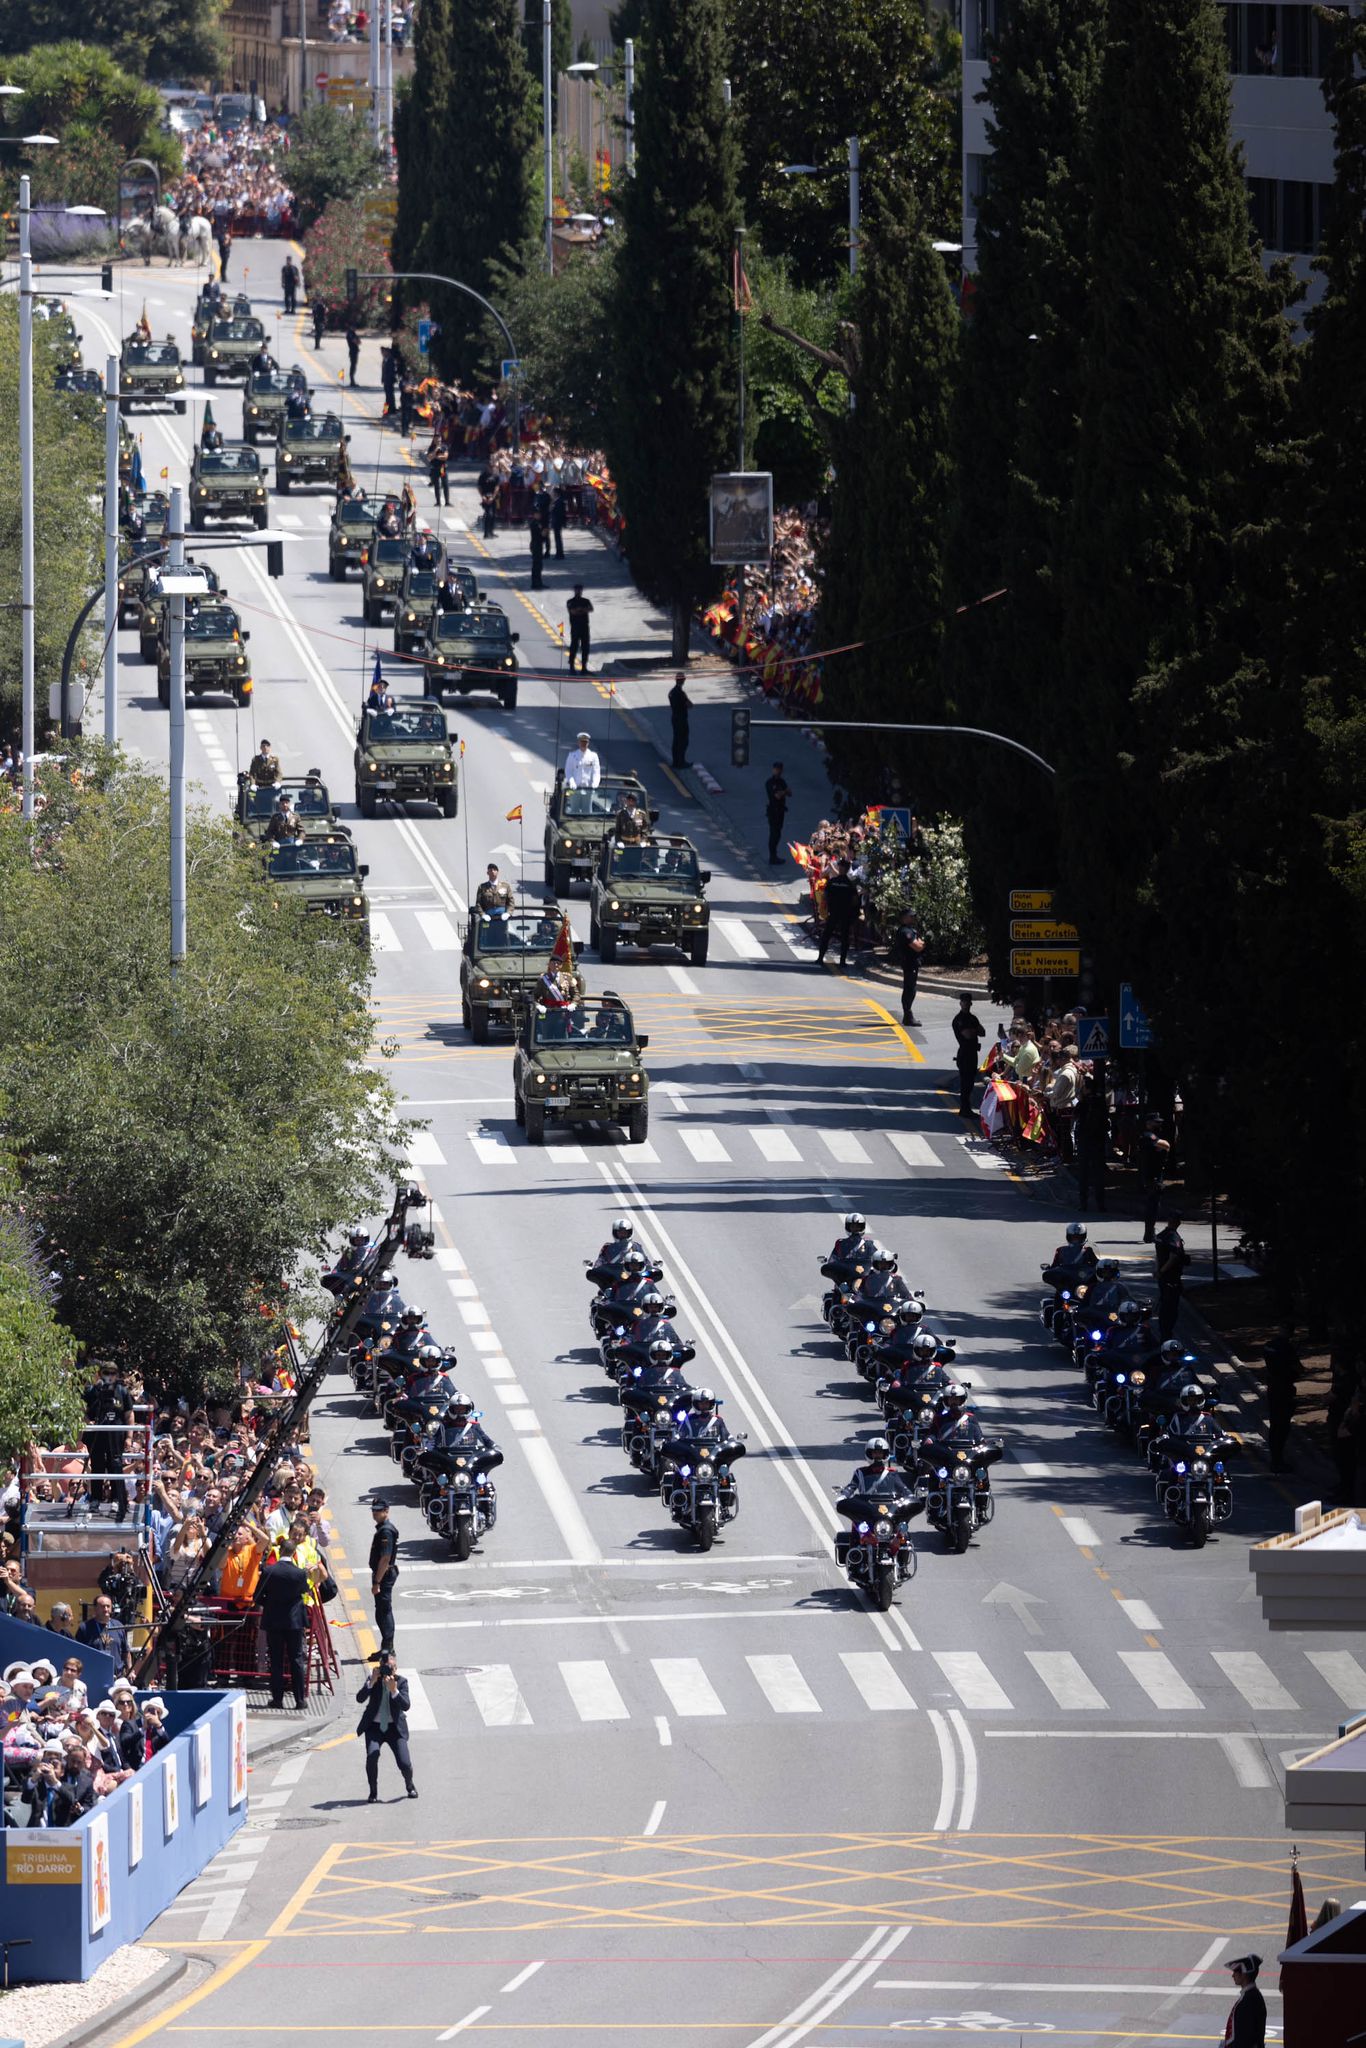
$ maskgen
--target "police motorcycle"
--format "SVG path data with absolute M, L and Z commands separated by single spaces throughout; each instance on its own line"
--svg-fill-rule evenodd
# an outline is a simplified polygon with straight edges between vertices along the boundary
M 934 1363 L 951 1368 L 956 1358 L 956 1339 L 935 1334 L 924 1325 L 924 1302 L 917 1299 L 900 1305 L 897 1314 L 897 1329 L 890 1342 L 877 1348 L 873 1362 L 872 1378 L 880 1407 L 883 1388 Z
M 613 1222 L 611 1238 L 600 1249 L 595 1258 L 584 1262 L 588 1281 L 598 1292 L 610 1288 L 620 1276 L 625 1259 L 634 1251 L 638 1252 L 656 1280 L 662 1277 L 663 1268 L 658 1261 L 652 1261 L 646 1249 L 635 1236 L 633 1226 L 628 1218 L 620 1217 Z
M 844 1217 L 844 1234 L 837 1241 L 828 1258 L 820 1262 L 820 1271 L 832 1284 L 823 1297 L 822 1312 L 827 1325 L 835 1330 L 834 1312 L 843 1306 L 843 1295 L 855 1286 L 868 1268 L 873 1253 L 877 1248 L 876 1242 L 867 1232 L 866 1220 L 859 1212 L 852 1212 Z
M 1156 1498 L 1166 1517 L 1194 1548 L 1203 1548 L 1213 1525 L 1231 1519 L 1233 1500 L 1227 1460 L 1237 1446 L 1207 1411 L 1201 1390 L 1193 1384 L 1184 1389 L 1178 1399 L 1178 1413 L 1167 1432 L 1153 1441 L 1157 1457 Z
M 393 1270 L 385 1269 L 376 1275 L 360 1316 L 355 1325 L 351 1348 L 346 1356 L 346 1366 L 355 1387 L 361 1392 L 367 1391 L 373 1384 L 375 1350 L 388 1342 L 397 1327 L 405 1306 Z
M 1107 1319 L 1130 1290 L 1121 1276 L 1120 1261 L 1107 1257 L 1099 1261 L 1090 1277 L 1065 1290 L 1053 1331 L 1059 1343 L 1077 1361 L 1077 1346 L 1099 1341 Z
M 679 1337 L 671 1325 L 677 1314 L 676 1302 L 656 1291 L 645 1297 L 640 1317 L 619 1336 L 614 1332 L 602 1341 L 601 1351 L 606 1375 L 620 1386 L 635 1370 L 648 1362 L 656 1343 L 666 1344 L 671 1362 L 680 1365 L 690 1363 L 696 1354 L 695 1345 Z
M 738 1492 L 733 1468 L 745 1452 L 745 1435 L 730 1433 L 719 1415 L 721 1403 L 710 1388 L 699 1388 L 686 1409 L 681 1402 L 671 1405 L 671 1429 L 658 1446 L 661 1501 L 679 1528 L 694 1536 L 701 1551 L 709 1552 L 719 1529 L 738 1515 Z
M 433 1343 L 422 1308 L 410 1304 L 401 1311 L 396 1328 L 373 1347 L 371 1379 L 367 1403 L 376 1415 L 383 1417 L 387 1402 L 401 1393 L 408 1374 L 417 1370 L 420 1354 Z
M 382 1416 L 384 1427 L 392 1432 L 390 1450 L 395 1462 L 402 1464 L 405 1445 L 421 1432 L 435 1403 L 438 1412 L 443 1411 L 452 1388 L 448 1370 L 456 1363 L 453 1353 L 449 1358 L 435 1343 L 427 1342 L 420 1346 L 412 1366 L 404 1371 L 399 1381 L 391 1382 L 385 1396 Z
M 1174 1337 L 1161 1344 L 1157 1358 L 1148 1370 L 1140 1398 L 1141 1417 L 1135 1436 L 1136 1445 L 1151 1471 L 1156 1472 L 1160 1461 L 1156 1445 L 1180 1412 L 1180 1397 L 1189 1385 L 1201 1392 L 1207 1406 L 1211 1405 L 1200 1386 L 1198 1360 Z
M 1003 1442 L 986 1438 L 975 1415 L 966 1406 L 969 1384 L 955 1381 L 935 1411 L 930 1426 L 917 1447 L 915 1472 L 917 1489 L 923 1492 L 928 1522 L 943 1535 L 950 1552 L 964 1555 L 974 1533 L 994 1519 L 994 1500 L 990 1490 L 989 1467 L 1004 1455 Z
M 867 1445 L 868 1463 L 857 1472 L 835 1503 L 837 1512 L 850 1526 L 835 1535 L 835 1560 L 851 1584 L 867 1594 L 877 1611 L 884 1612 L 891 1607 L 897 1589 L 909 1581 L 916 1569 L 916 1555 L 908 1523 L 926 1507 L 906 1475 L 890 1464 L 887 1439 L 875 1436 Z
M 347 1232 L 347 1243 L 330 1270 L 321 1277 L 320 1284 L 340 1305 L 349 1294 L 370 1249 L 369 1234 L 363 1228 L 355 1228 Z
M 414 1460 L 414 1475 L 419 1480 L 421 1509 L 432 1532 L 447 1537 L 458 1561 L 466 1561 L 474 1545 L 497 1523 L 497 1492 L 490 1474 L 504 1462 L 502 1452 L 484 1430 L 471 1399 L 455 1390 L 443 1415 L 437 1420 Z
M 1050 1291 L 1040 1299 L 1039 1311 L 1044 1327 L 1051 1332 L 1064 1305 L 1064 1294 L 1070 1302 L 1073 1288 L 1081 1281 L 1088 1278 L 1098 1262 L 1087 1242 L 1086 1225 L 1074 1222 L 1067 1225 L 1064 1244 L 1056 1248 L 1051 1260 L 1040 1267 L 1041 1275 Z
M 905 1346 L 898 1353 L 898 1342 L 904 1333 L 922 1320 L 926 1310 L 924 1291 L 916 1290 L 907 1297 L 897 1300 L 894 1305 L 879 1304 L 881 1312 L 863 1320 L 859 1341 L 854 1344 L 852 1361 L 862 1376 L 871 1383 L 875 1383 L 883 1366 L 893 1357 L 905 1355 Z
M 878 1398 L 894 1462 L 910 1471 L 920 1444 L 932 1429 L 937 1408 L 956 1382 L 950 1363 L 941 1363 L 927 1346 L 923 1347 L 928 1356 L 914 1361 L 894 1377 L 878 1382 Z
M 895 1312 L 900 1303 L 915 1298 L 923 1301 L 923 1294 L 913 1291 L 897 1270 L 896 1255 L 884 1246 L 878 1246 L 872 1256 L 869 1269 L 849 1293 L 844 1314 L 843 1344 L 848 1362 L 856 1364 L 860 1348 L 868 1348 L 871 1364 L 871 1347 L 895 1334 Z
M 1103 1412 L 1103 1398 L 1098 1392 L 1098 1383 L 1102 1374 L 1112 1367 L 1116 1359 L 1146 1367 L 1147 1361 L 1158 1352 L 1160 1340 L 1152 1328 L 1150 1307 L 1127 1296 L 1107 1319 L 1099 1342 L 1088 1342 L 1082 1361 L 1091 1400 L 1099 1412 Z
M 620 1445 L 632 1464 L 653 1477 L 657 1471 L 662 1447 L 676 1431 L 678 1413 L 689 1414 L 697 1391 L 685 1378 L 680 1363 L 673 1357 L 665 1339 L 654 1340 L 644 1361 L 630 1365 L 619 1382 L 619 1401 L 623 1414 Z
M 630 1256 L 619 1279 L 596 1297 L 590 1307 L 590 1321 L 600 1345 L 617 1337 L 627 1335 L 634 1323 L 640 1319 L 647 1297 L 660 1291 L 657 1275 L 652 1275 L 643 1255 L 637 1248 Z

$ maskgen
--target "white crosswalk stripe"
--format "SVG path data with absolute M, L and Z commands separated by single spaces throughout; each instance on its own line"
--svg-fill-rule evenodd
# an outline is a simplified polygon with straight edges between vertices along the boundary
M 466 1682 L 480 1715 L 487 1727 L 529 1725 L 532 1718 L 509 1665 L 493 1665 L 466 1674 Z
M 444 1152 L 434 1135 L 428 1131 L 419 1131 L 412 1134 L 408 1140 L 407 1153 L 409 1161 L 413 1166 L 432 1165 L 444 1165 L 446 1161 Z
M 801 926 L 783 917 L 772 917 L 766 921 L 781 940 L 798 960 L 811 961 L 817 959 L 817 949 Z
M 850 1132 L 821 1132 L 822 1138 L 833 1159 L 839 1164 L 871 1164 L 870 1157 L 860 1140 Z
M 660 1156 L 652 1143 L 648 1140 L 635 1144 L 625 1144 L 617 1148 L 619 1158 L 625 1164 L 660 1164 Z
M 458 951 L 460 942 L 455 929 L 450 919 L 444 911 L 419 911 L 415 913 L 418 923 L 434 951 Z
M 794 1658 L 788 1654 L 747 1655 L 746 1662 L 769 1703 L 777 1713 L 808 1713 L 821 1711 L 820 1705 L 803 1676 Z
M 707 1677 L 699 1660 L 692 1658 L 656 1658 L 651 1660 L 655 1673 L 675 1712 L 682 1717 L 722 1716 L 726 1710 Z
M 982 1657 L 976 1652 L 936 1653 L 933 1658 L 966 1707 L 982 1709 L 1009 1709 L 1012 1703 L 1009 1697 L 988 1669 Z
M 1355 1708 L 1358 1712 L 1366 1713 L 1366 1672 L 1353 1654 L 1343 1651 L 1311 1651 L 1306 1653 L 1307 1659 L 1344 1706 Z
M 1069 1710 L 1091 1710 L 1106 1708 L 1106 1700 L 1071 1653 L 1029 1651 L 1025 1656 L 1059 1707 Z
M 737 917 L 722 917 L 712 916 L 710 929 L 720 933 L 732 951 L 741 959 L 755 960 L 766 958 L 762 943 L 745 922 Z
M 1275 1676 L 1263 1658 L 1255 1652 L 1212 1652 L 1213 1660 L 1250 1706 L 1257 1710 L 1295 1710 L 1298 1703 Z
M 583 1146 L 570 1142 L 550 1144 L 545 1149 L 545 1157 L 549 1163 L 564 1165 L 587 1166 L 587 1155 Z
M 1164 1652 L 1146 1651 L 1121 1651 L 1119 1655 L 1121 1661 L 1155 1706 L 1166 1710 L 1201 1711 L 1204 1703 L 1180 1675 L 1168 1656 Z
M 730 1155 L 714 1130 L 699 1127 L 683 1126 L 679 1134 L 685 1147 L 698 1163 L 729 1163 Z
M 868 1708 L 873 1711 L 913 1710 L 915 1703 L 884 1652 L 843 1652 L 841 1661 Z
M 372 910 L 370 916 L 370 926 L 371 944 L 374 950 L 384 952 L 397 952 L 403 950 L 402 942 L 391 919 L 386 914 Z
M 629 1718 L 629 1711 L 617 1687 L 606 1662 L 598 1660 L 560 1662 L 559 1669 L 580 1719 L 586 1722 L 623 1720 Z
M 470 1143 L 479 1162 L 484 1165 L 501 1166 L 514 1166 L 517 1162 L 517 1156 L 504 1133 L 469 1132 Z
M 801 1154 L 786 1131 L 772 1127 L 750 1128 L 749 1134 L 764 1159 L 772 1163 L 800 1162 Z
M 925 1137 L 915 1134 L 888 1132 L 884 1134 L 892 1146 L 907 1165 L 940 1168 L 942 1163 Z

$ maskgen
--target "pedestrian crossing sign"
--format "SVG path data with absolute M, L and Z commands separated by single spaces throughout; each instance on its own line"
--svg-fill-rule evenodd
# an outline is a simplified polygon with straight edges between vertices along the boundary
M 1109 1016 L 1078 1014 L 1076 1019 L 1077 1041 L 1080 1057 L 1092 1059 L 1107 1057 L 1111 1047 L 1111 1029 Z

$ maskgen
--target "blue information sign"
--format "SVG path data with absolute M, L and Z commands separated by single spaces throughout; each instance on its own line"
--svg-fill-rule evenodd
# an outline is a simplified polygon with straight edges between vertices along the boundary
M 1081 1057 L 1091 1059 L 1104 1058 L 1108 1056 L 1111 1046 L 1111 1019 L 1104 1015 L 1088 1015 L 1079 1013 L 1076 1019 L 1077 1043 Z
M 1146 1050 L 1155 1043 L 1155 1035 L 1151 1021 L 1136 998 L 1130 984 L 1121 984 L 1119 1008 L 1119 1042 L 1122 1050 Z

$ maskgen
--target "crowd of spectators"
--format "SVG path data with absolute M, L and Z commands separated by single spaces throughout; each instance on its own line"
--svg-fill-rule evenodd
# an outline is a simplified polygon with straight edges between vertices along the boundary
M 211 125 L 184 137 L 184 171 L 167 186 L 164 197 L 184 225 L 196 214 L 208 219 L 217 239 L 225 232 L 233 236 L 291 236 L 296 230 L 295 198 L 287 177 L 290 142 L 287 130 L 274 122 L 261 126 L 245 123 L 226 130 Z
M 820 703 L 822 694 L 821 664 L 809 658 L 814 650 L 820 592 L 816 558 L 821 529 L 814 504 L 804 508 L 782 508 L 775 511 L 773 552 L 769 567 L 750 566 L 743 574 L 743 603 L 738 580 L 704 611 L 701 622 L 711 637 L 743 667 L 751 670 L 769 698 L 801 704 Z
M 84 1661 L 73 1651 L 58 1667 L 45 1655 L 9 1663 L 0 1679 L 0 1727 L 3 1731 L 4 1813 L 6 1827 L 65 1827 L 79 1819 L 167 1745 L 165 1701 L 157 1694 L 140 1701 L 130 1680 L 116 1676 L 108 1696 L 92 1703 L 82 1676 Z
M 344 0 L 331 0 L 328 10 L 328 34 L 334 42 L 360 41 L 368 43 L 371 34 L 372 12 L 364 6 L 353 8 Z M 381 40 L 389 34 L 396 51 L 405 48 L 412 31 L 417 0 L 392 0 L 392 4 L 386 11 L 381 4 L 378 9 Z

